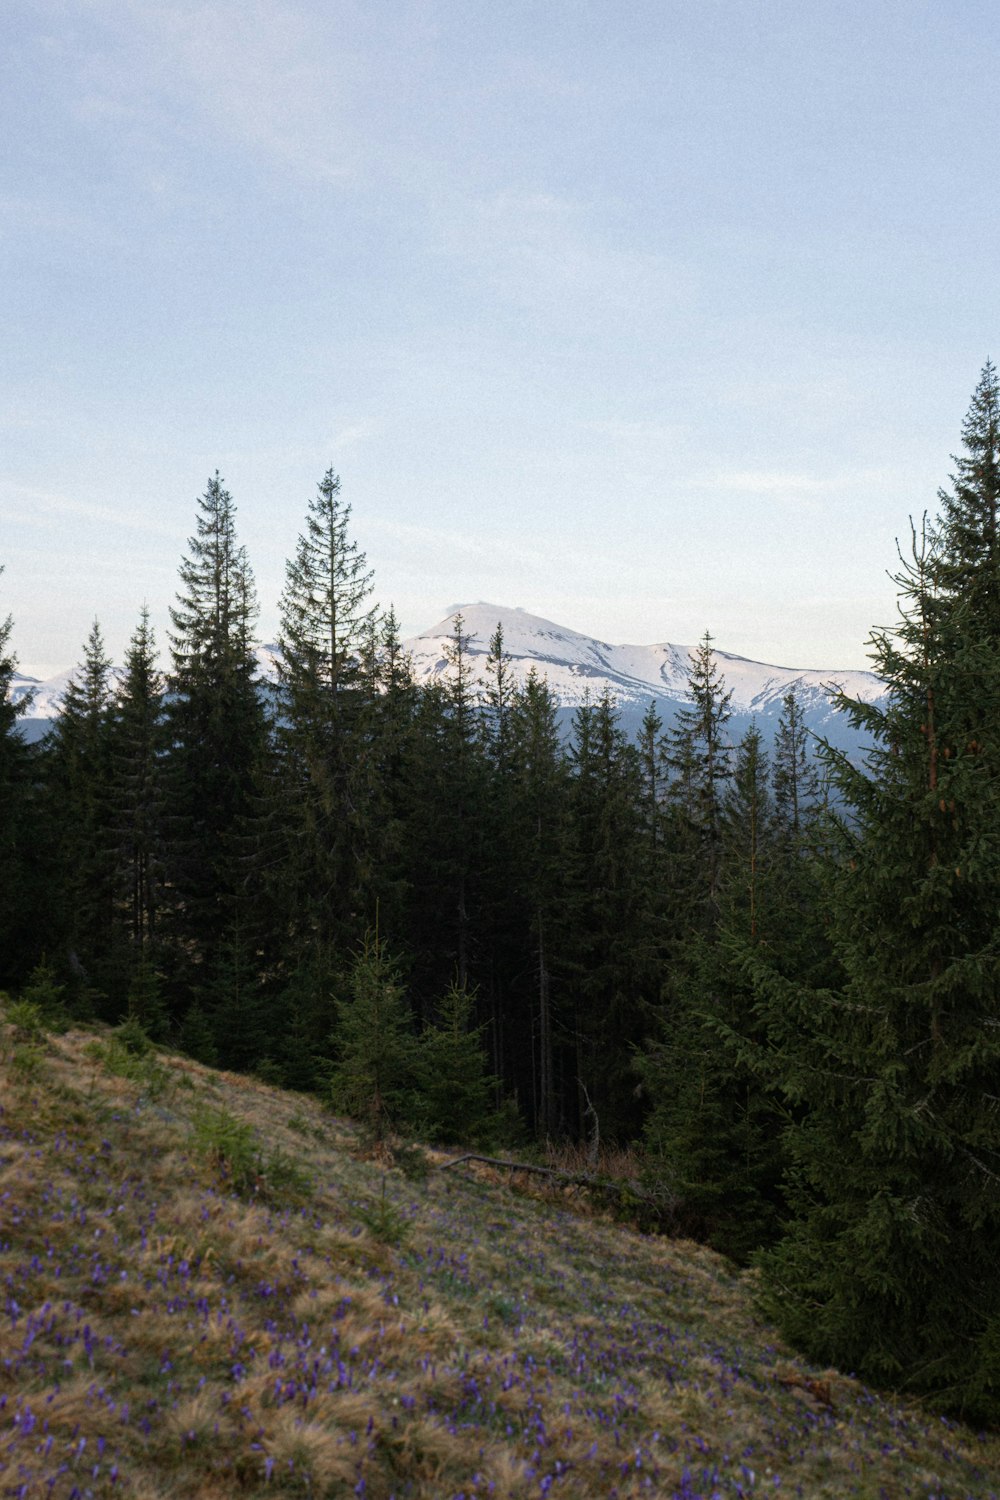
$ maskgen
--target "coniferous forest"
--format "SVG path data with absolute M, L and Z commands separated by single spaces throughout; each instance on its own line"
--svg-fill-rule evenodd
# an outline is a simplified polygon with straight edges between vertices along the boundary
M 772 748 L 754 730 L 732 743 L 727 692 L 707 636 L 691 656 L 690 703 L 667 733 L 651 703 L 637 743 L 626 739 L 609 696 L 584 704 L 565 739 L 543 677 L 514 682 L 499 627 L 491 643 L 486 691 L 474 685 L 460 619 L 450 645 L 451 673 L 428 686 L 414 685 L 392 610 L 383 612 L 332 469 L 319 482 L 285 572 L 277 681 L 261 682 L 254 653 L 257 598 L 232 499 L 217 474 L 200 499 L 164 643 L 141 614 L 118 677 L 95 622 L 56 726 L 40 744 L 25 743 L 7 694 L 16 663 L 11 620 L 0 628 L 0 985 L 55 1019 L 128 1023 L 204 1062 L 316 1093 L 373 1128 L 474 1145 L 595 1140 L 636 1145 L 668 1227 L 760 1267 L 763 1302 L 782 1331 L 811 1356 L 936 1399 L 976 1421 L 1000 1422 L 1000 385 L 987 364 L 970 404 L 954 473 L 935 516 L 913 525 L 898 560 L 899 621 L 872 636 L 874 668 L 890 689 L 883 705 L 841 704 L 873 744 L 864 766 L 808 738 L 791 694 Z

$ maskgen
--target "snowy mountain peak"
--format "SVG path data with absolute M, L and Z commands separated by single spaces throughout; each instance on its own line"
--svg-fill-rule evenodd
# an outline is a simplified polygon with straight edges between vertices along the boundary
M 564 708 L 576 708 L 588 693 L 594 699 L 607 688 L 617 700 L 627 727 L 633 726 L 654 699 L 662 716 L 668 720 L 677 706 L 689 701 L 688 684 L 692 648 L 667 641 L 650 645 L 612 644 L 519 609 L 477 602 L 454 607 L 443 620 L 404 643 L 412 656 L 418 682 L 448 673 L 447 650 L 457 616 L 461 614 L 474 676 L 483 680 L 490 639 L 499 623 L 515 677 L 523 680 L 532 666 L 544 677 Z M 830 700 L 837 689 L 866 702 L 883 696 L 884 685 L 870 672 L 787 668 L 753 661 L 736 654 L 716 649 L 715 656 L 727 689 L 732 691 L 731 707 L 736 721 L 758 718 L 765 733 L 777 720 L 785 694 L 795 689 L 811 727 L 825 733 L 841 719 Z
M 607 689 L 617 702 L 625 732 L 634 733 L 652 700 L 666 725 L 689 699 L 690 647 L 668 642 L 643 645 L 609 643 L 520 608 L 477 602 L 454 606 L 442 620 L 402 644 L 411 655 L 417 682 L 427 682 L 450 672 L 447 652 L 457 616 L 461 614 L 473 677 L 484 682 L 490 641 L 499 623 L 514 677 L 522 682 L 533 668 L 546 679 L 566 718 L 589 696 L 593 701 Z M 719 671 L 732 695 L 730 731 L 736 739 L 753 719 L 769 738 L 778 721 L 784 696 L 791 688 L 797 692 L 808 727 L 846 748 L 856 748 L 857 737 L 830 699 L 837 688 L 862 701 L 875 701 L 884 695 L 884 686 L 871 672 L 798 669 L 755 662 L 737 654 L 715 650 Z M 58 714 L 72 670 L 40 682 L 19 673 L 10 694 L 15 700 L 32 691 L 35 696 L 22 725 L 31 738 L 41 733 Z M 272 644 L 259 647 L 256 653 L 263 680 L 273 680 L 280 648 Z

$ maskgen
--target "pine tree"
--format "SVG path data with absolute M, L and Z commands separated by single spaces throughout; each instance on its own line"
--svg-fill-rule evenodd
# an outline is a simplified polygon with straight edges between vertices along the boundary
M 810 735 L 805 723 L 801 704 L 794 690 L 790 689 L 782 698 L 782 709 L 775 737 L 773 783 L 776 812 L 780 823 L 793 843 L 800 839 L 805 828 L 814 816 L 820 801 L 819 777 L 810 754 Z
M 479 730 L 478 693 L 472 669 L 470 641 L 459 613 L 446 650 L 451 672 L 422 690 L 413 722 L 414 751 L 407 771 L 405 860 L 410 891 L 407 951 L 412 955 L 415 998 L 420 1008 L 432 1003 L 453 978 L 463 988 L 471 988 L 477 979 L 483 944 L 482 902 L 488 771 Z
M 672 774 L 670 794 L 688 836 L 678 842 L 685 846 L 689 863 L 688 882 L 692 892 L 698 892 L 704 917 L 710 922 L 715 914 L 722 857 L 722 817 L 723 791 L 731 773 L 731 748 L 726 737 L 732 693 L 728 691 L 716 664 L 710 635 L 707 630 L 698 647 L 690 655 L 691 667 L 687 683 L 693 705 L 680 709 L 669 739 L 668 761 Z
M 165 746 L 163 715 L 163 682 L 156 666 L 156 643 L 146 607 L 128 646 L 122 678 L 114 700 L 110 752 L 111 798 L 111 829 L 115 850 L 116 892 L 121 909 L 126 941 L 133 955 L 129 967 L 148 965 L 156 934 L 158 909 L 163 885 L 163 757 Z
M 995 1271 L 1000 1230 L 1000 1127 L 996 1101 L 1000 1066 L 998 912 L 1000 905 L 1000 624 L 997 612 L 1000 397 L 993 368 L 987 365 L 967 418 L 954 486 L 931 537 L 917 537 L 897 577 L 902 607 L 897 627 L 873 634 L 875 669 L 890 687 L 888 705 L 843 704 L 874 742 L 867 773 L 829 751 L 830 770 L 848 811 L 841 821 L 832 889 L 833 940 L 847 978 L 837 989 L 807 989 L 759 963 L 754 971 L 760 1006 L 769 1019 L 771 1049 L 783 1062 L 786 1092 L 802 1113 L 791 1134 L 793 1220 L 786 1238 L 763 1262 L 767 1303 L 786 1331 L 813 1355 L 934 1396 L 978 1420 L 1000 1421 L 1000 1292 Z
M 10 616 L 0 620 L 0 810 L 0 988 L 14 985 L 24 978 L 28 966 L 38 955 L 29 951 L 25 936 L 35 928 L 38 908 L 34 898 L 35 873 L 33 851 L 37 842 L 37 825 L 32 815 L 33 787 L 32 767 L 37 757 L 18 731 L 18 719 L 30 707 L 30 695 L 13 702 L 11 694 L 18 661 L 10 646 L 13 624 Z
M 364 555 L 349 535 L 351 508 L 341 502 L 339 477 L 329 468 L 308 507 L 305 526 L 288 566 L 282 599 L 274 792 L 277 798 L 273 865 L 278 881 L 272 897 L 285 914 L 285 945 L 293 963 L 306 963 L 327 975 L 324 986 L 336 968 L 338 951 L 358 940 L 365 925 L 365 909 L 374 879 L 374 798 L 369 707 L 378 690 L 379 631 L 375 612 L 369 603 L 373 579 Z
M 645 1128 L 651 1179 L 673 1196 L 679 1226 L 741 1261 L 775 1234 L 781 1199 L 779 1184 L 782 1166 L 780 1105 L 741 1056 L 748 1038 L 753 1039 L 753 994 L 738 960 L 743 950 L 768 942 L 778 924 L 776 870 L 780 853 L 766 757 L 759 731 L 752 725 L 738 747 L 730 781 L 722 797 L 720 813 L 721 854 L 717 893 L 718 914 L 713 927 L 690 936 L 674 981 L 673 1003 L 658 1040 L 638 1061 L 653 1106 Z
M 649 1009 L 659 997 L 659 974 L 643 938 L 643 900 L 642 819 L 638 754 L 621 729 L 617 705 L 607 689 L 594 704 L 587 699 L 574 716 L 568 864 L 564 876 L 567 889 L 567 931 L 564 941 L 573 1006 L 572 1026 L 576 1052 L 574 1072 L 579 1092 L 575 1133 L 582 1137 L 589 1093 L 606 1138 L 633 1134 L 640 1120 L 631 1053 L 649 1024 Z
M 531 954 L 530 968 L 520 962 L 516 969 L 521 984 L 511 987 L 519 999 L 495 1020 L 500 1032 L 497 1054 L 505 1061 L 507 1076 L 521 1099 L 532 1101 L 530 1114 L 539 1136 L 554 1139 L 563 1127 L 565 1113 L 558 1086 L 557 1063 L 560 1036 L 564 1056 L 568 1031 L 559 1005 L 559 975 L 565 974 L 561 938 L 567 924 L 564 906 L 564 861 L 569 810 L 569 768 L 559 736 L 556 701 L 548 685 L 532 667 L 514 698 L 510 715 L 514 785 L 511 797 L 516 890 L 522 903 L 526 930 L 519 935 Z
M 173 670 L 169 685 L 167 774 L 164 781 L 167 879 L 171 900 L 169 915 L 175 964 L 186 986 L 198 985 L 206 963 L 233 917 L 234 904 L 244 896 L 246 879 L 245 822 L 251 815 L 267 738 L 266 714 L 258 688 L 253 638 L 257 609 L 253 579 L 245 549 L 237 542 L 234 504 L 216 472 L 198 503 L 197 528 L 180 567 L 181 590 L 171 611 Z
M 500 1121 L 495 1102 L 499 1082 L 487 1072 L 485 1049 L 485 1025 L 475 1025 L 475 997 L 453 983 L 435 1008 L 435 1015 L 420 1037 L 418 1059 L 419 1105 L 421 1125 L 432 1141 L 487 1146 L 495 1139 Z
M 77 1003 L 85 1014 L 97 989 L 106 989 L 113 979 L 112 964 L 115 930 L 114 844 L 111 829 L 111 662 L 107 655 L 99 623 L 95 619 L 85 644 L 83 661 L 69 681 L 47 748 L 46 765 L 47 794 L 57 830 L 55 880 L 58 891 L 58 942 L 77 987 Z M 112 1001 L 109 1020 L 120 1006 Z
M 366 1123 L 377 1141 L 382 1139 L 388 1129 L 406 1124 L 413 1115 L 416 1056 L 412 1022 L 396 964 L 376 930 L 368 933 L 351 969 L 349 995 L 338 1007 L 337 1026 L 333 1039 L 336 1060 L 330 1072 L 329 1094 L 332 1107 Z

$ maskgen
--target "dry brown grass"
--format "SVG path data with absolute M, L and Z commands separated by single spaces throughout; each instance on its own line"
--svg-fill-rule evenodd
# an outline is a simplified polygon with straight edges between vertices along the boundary
M 46 1041 L 41 1071 L 27 1083 L 0 1067 L 0 1270 L 8 1295 L 0 1367 L 0 1495 L 163 1500 L 300 1495 L 435 1500 L 460 1495 L 606 1497 L 779 1493 L 808 1497 L 988 1497 L 997 1491 L 1000 1445 L 795 1359 L 755 1317 L 744 1277 L 702 1246 L 639 1236 L 587 1207 L 491 1173 L 434 1172 L 416 1187 L 385 1156 L 367 1157 L 347 1122 L 331 1120 L 314 1101 L 180 1059 L 165 1060 L 171 1083 L 154 1101 L 86 1056 L 83 1033 Z M 192 1144 L 192 1114 L 204 1102 L 251 1125 L 261 1140 L 307 1166 L 316 1188 L 307 1201 L 240 1199 Z M 408 1231 L 398 1246 L 377 1237 L 369 1211 L 383 1194 Z M 638 1167 L 628 1152 L 604 1157 L 601 1173 L 631 1181 Z M 561 1151 L 552 1163 L 574 1172 L 585 1164 Z

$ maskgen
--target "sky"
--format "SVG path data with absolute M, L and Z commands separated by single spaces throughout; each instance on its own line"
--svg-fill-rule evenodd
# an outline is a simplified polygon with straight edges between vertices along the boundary
M 947 483 L 969 398 L 987 357 L 997 358 L 998 148 L 995 115 L 1000 9 L 982 0 L 363 0 L 3 0 L 0 32 L 0 619 L 9 612 L 22 669 L 43 677 L 78 660 L 94 617 L 119 660 L 145 602 L 162 645 L 200 494 L 217 469 L 232 495 L 261 598 L 260 638 L 275 638 L 284 570 L 319 479 L 334 466 L 382 606 L 394 605 L 405 635 L 427 628 L 464 600 L 518 606 L 611 642 L 697 641 L 707 628 L 721 648 L 767 662 L 824 668 L 866 666 L 870 630 L 894 619 L 896 544 Z

